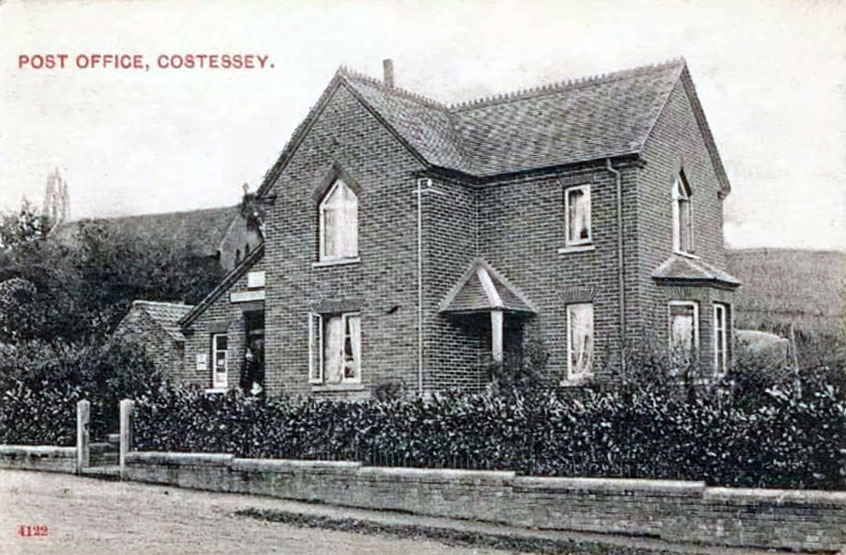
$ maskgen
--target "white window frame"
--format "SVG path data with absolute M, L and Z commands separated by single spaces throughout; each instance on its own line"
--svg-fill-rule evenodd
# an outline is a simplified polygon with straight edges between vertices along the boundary
M 565 383 L 580 382 L 589 379 L 593 376 L 593 359 L 591 362 L 591 366 L 585 373 L 579 374 L 574 374 L 572 366 L 572 356 L 574 347 L 572 343 L 572 324 L 573 310 L 577 307 L 587 306 L 590 307 L 591 325 L 591 334 L 592 338 L 591 345 L 591 359 L 595 350 L 595 329 L 594 306 L 593 302 L 585 302 L 583 303 L 572 303 L 566 305 L 566 309 L 567 357 L 567 374 Z
M 713 307 L 713 342 L 714 364 L 714 375 L 719 378 L 725 376 L 728 370 L 728 342 L 729 306 L 725 303 L 714 302 Z M 722 353 L 719 352 L 720 339 L 722 343 Z
M 673 237 L 673 251 L 680 254 L 689 255 L 694 255 L 694 219 L 693 214 L 692 191 L 688 194 L 688 186 L 680 174 L 674 182 L 672 192 L 672 215 Z M 688 208 L 688 228 L 687 233 L 689 245 L 689 250 L 683 250 L 681 242 L 681 218 L 680 201 L 686 201 Z
M 216 333 L 211 336 L 211 361 L 212 385 L 212 389 L 228 389 L 228 369 L 229 355 L 228 351 L 229 343 L 229 338 L 227 333 Z M 220 351 L 224 353 L 224 371 L 222 374 L 222 380 L 218 380 L 219 376 L 217 370 L 217 355 Z M 226 338 L 227 342 L 227 349 L 218 349 L 217 342 L 220 337 Z
M 668 304 L 667 316 L 668 334 L 668 344 L 670 349 L 674 349 L 672 327 L 672 306 L 693 306 L 693 326 L 694 336 L 692 348 L 693 354 L 698 353 L 700 345 L 699 326 L 699 303 L 694 301 L 670 301 Z
M 359 254 L 358 235 L 359 226 L 358 209 L 358 195 L 350 186 L 341 179 L 337 179 L 324 195 L 319 206 L 319 254 L 318 258 L 319 262 L 346 261 L 357 259 Z M 356 199 L 356 219 L 355 223 L 356 243 L 356 252 L 351 254 L 336 256 L 331 256 L 326 253 L 326 244 L 325 237 L 326 233 L 325 216 L 325 205 L 330 198 L 339 187 L 345 187 Z
M 309 383 L 317 385 L 326 384 L 325 353 L 323 326 L 325 318 L 341 317 L 344 336 L 341 341 L 342 347 L 346 342 L 346 333 L 349 317 L 359 317 L 359 326 L 361 322 L 361 313 L 355 312 L 336 313 L 323 315 L 316 313 L 309 313 Z M 360 336 L 358 345 L 359 359 L 356 363 L 355 378 L 347 378 L 342 369 L 340 382 L 332 382 L 340 384 L 361 384 L 361 340 Z
M 585 184 L 572 187 L 568 187 L 564 189 L 564 194 L 565 200 L 564 204 L 565 216 L 565 242 L 566 246 L 579 246 L 592 244 L 592 209 L 591 188 L 589 184 Z M 584 239 L 570 237 L 570 193 L 579 189 L 584 192 L 587 203 L 587 225 L 588 237 Z

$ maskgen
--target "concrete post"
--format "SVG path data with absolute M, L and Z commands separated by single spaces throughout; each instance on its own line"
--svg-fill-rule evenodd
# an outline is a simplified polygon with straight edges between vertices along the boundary
M 86 400 L 80 400 L 77 404 L 77 430 L 76 453 L 76 473 L 79 474 L 90 465 L 90 402 Z
M 120 413 L 119 436 L 119 462 L 121 479 L 125 479 L 126 469 L 126 465 L 125 461 L 126 455 L 131 449 L 131 418 L 134 405 L 134 401 L 128 399 L 124 399 L 119 403 Z

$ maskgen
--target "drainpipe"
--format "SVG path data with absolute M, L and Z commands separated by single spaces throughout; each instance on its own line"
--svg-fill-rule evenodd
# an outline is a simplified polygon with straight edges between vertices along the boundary
M 606 161 L 606 169 L 614 175 L 616 180 L 617 226 L 618 289 L 619 311 L 619 328 L 620 342 L 621 372 L 624 380 L 626 377 L 626 363 L 625 350 L 626 328 L 625 303 L 623 239 L 622 188 L 621 172 L 613 168 L 610 157 Z
M 418 298 L 418 391 L 419 395 L 423 396 L 423 319 L 424 315 L 423 302 L 423 246 L 422 203 L 422 199 L 424 178 L 417 179 L 417 187 L 415 192 L 417 197 L 417 256 Z
M 421 396 L 423 395 L 423 379 L 424 363 L 423 356 L 424 352 L 423 347 L 423 322 L 424 318 L 423 295 L 423 238 L 422 205 L 423 194 L 429 192 L 442 195 L 443 193 L 432 187 L 432 180 L 428 178 L 419 178 L 417 181 L 417 187 L 414 193 L 417 197 L 417 263 L 418 285 L 418 391 Z

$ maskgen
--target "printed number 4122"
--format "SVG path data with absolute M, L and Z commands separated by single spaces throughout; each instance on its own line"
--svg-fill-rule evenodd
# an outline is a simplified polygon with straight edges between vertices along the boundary
M 19 525 L 18 528 L 18 535 L 22 537 L 42 537 L 48 535 L 48 527 L 45 525 Z

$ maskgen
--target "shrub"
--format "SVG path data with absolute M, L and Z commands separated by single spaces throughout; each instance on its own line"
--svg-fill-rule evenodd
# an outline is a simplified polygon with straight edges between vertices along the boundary
M 358 402 L 291 398 L 258 401 L 233 392 L 223 395 L 207 395 L 196 389 L 163 387 L 137 400 L 135 427 L 136 444 L 140 450 L 226 452 L 245 457 L 359 460 L 367 464 L 513 470 L 523 474 L 557 476 L 605 476 L 700 480 L 719 485 L 840 489 L 846 487 L 846 442 L 846 403 L 843 390 L 828 383 L 804 387 L 801 398 L 788 388 L 771 389 L 757 406 L 740 403 L 716 390 L 691 397 L 670 388 L 586 388 L 564 395 L 552 390 L 534 391 L 527 397 L 516 391 L 506 396 L 448 393 L 422 398 L 387 399 Z

